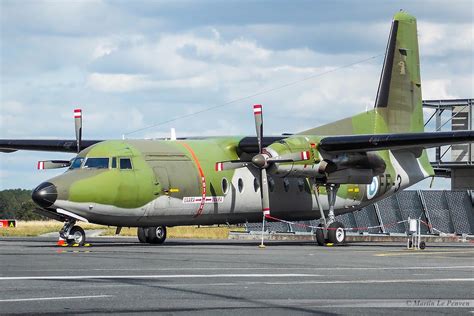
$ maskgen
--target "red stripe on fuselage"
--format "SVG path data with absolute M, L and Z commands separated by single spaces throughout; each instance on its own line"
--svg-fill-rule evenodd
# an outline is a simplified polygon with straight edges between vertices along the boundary
M 183 142 L 178 142 L 181 144 L 186 148 L 191 155 L 193 159 L 196 164 L 201 180 L 201 187 L 202 197 L 201 202 L 197 211 L 194 217 L 197 217 L 201 215 L 205 204 L 206 196 L 206 183 L 204 174 L 199 161 L 194 151 L 187 143 Z

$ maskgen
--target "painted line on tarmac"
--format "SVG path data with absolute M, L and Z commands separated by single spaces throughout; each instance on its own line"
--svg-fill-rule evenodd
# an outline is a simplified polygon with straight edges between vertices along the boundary
M 0 303 L 13 302 L 20 302 L 37 301 L 41 301 L 60 300 L 81 299 L 105 298 L 112 297 L 112 295 L 111 295 L 92 295 L 88 296 L 72 296 L 66 297 L 68 296 L 50 297 L 32 298 L 28 298 L 8 299 L 0 299 Z
M 467 269 L 474 269 L 474 266 L 418 266 L 402 267 L 399 266 L 395 267 L 287 267 L 242 267 L 220 267 L 208 268 L 204 267 L 200 268 L 126 268 L 109 268 L 74 269 L 74 271 L 212 271 L 219 270 L 223 271 L 256 270 L 309 270 L 314 271 L 318 270 L 327 271 L 328 269 L 333 270 L 349 270 L 347 271 L 356 270 L 444 270 Z M 71 271 L 71 269 L 33 269 L 29 270 L 21 269 L 17 270 L 13 269 L 8 271 L 9 273 L 14 272 L 48 272 Z
M 96 275 L 74 276 L 31 276 L 9 277 L 0 277 L 0 281 L 9 281 L 32 280 L 75 280 L 98 279 L 170 279 L 193 278 L 280 278 L 303 277 L 320 277 L 324 275 L 316 274 L 179 274 L 173 275 L 118 275 L 114 276 L 108 275 Z
M 437 254 L 435 255 L 446 254 L 474 254 L 474 251 L 445 251 L 447 252 L 441 251 L 437 251 L 429 252 L 421 250 L 419 251 L 409 251 L 408 250 L 404 251 L 390 252 L 374 254 L 374 256 L 382 257 L 387 256 L 393 256 L 414 255 L 430 255 Z
M 449 282 L 474 282 L 474 278 L 446 278 L 442 279 L 406 279 L 384 280 L 351 280 L 329 281 L 312 281 L 290 282 L 265 282 L 265 284 L 274 285 L 281 285 L 304 284 L 364 284 L 387 283 L 426 283 Z
M 108 275 L 96 276 L 91 275 L 81 276 L 39 276 L 17 277 L 0 277 L 0 281 L 12 281 L 35 280 L 67 280 L 71 281 L 75 280 L 108 279 L 114 280 L 115 279 L 186 279 L 229 278 L 287 278 L 302 277 L 306 278 L 311 277 L 321 277 L 325 275 L 309 274 L 215 274 L 207 275 L 186 274 L 182 275 L 126 275 L 112 276 Z M 474 278 L 440 278 L 436 279 L 397 279 L 375 280 L 371 279 L 363 280 L 319 280 L 297 281 L 284 282 L 282 281 L 245 282 L 242 284 L 258 284 L 281 285 L 316 284 L 362 284 L 385 283 L 425 283 L 448 282 L 474 282 Z M 212 283 L 208 285 L 232 284 L 228 282 L 226 283 Z M 199 283 L 199 285 L 204 285 L 204 283 Z

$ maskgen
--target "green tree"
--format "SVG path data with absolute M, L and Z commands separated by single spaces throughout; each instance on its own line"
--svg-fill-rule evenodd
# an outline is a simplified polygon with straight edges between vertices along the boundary
M 31 199 L 31 190 L 19 189 L 9 189 L 7 190 L 0 191 L 0 218 L 3 219 L 31 220 L 44 220 L 45 218 L 41 216 L 34 212 L 34 210 L 36 207 L 34 203 Z

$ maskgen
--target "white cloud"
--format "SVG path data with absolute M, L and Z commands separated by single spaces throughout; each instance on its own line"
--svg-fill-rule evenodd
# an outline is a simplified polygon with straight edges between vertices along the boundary
M 102 1 L 87 1 L 66 5 L 32 1 L 18 5 L 0 2 L 2 46 L 1 58 L 0 129 L 2 138 L 74 138 L 71 110 L 78 105 L 84 109 L 84 137 L 89 138 L 120 138 L 124 133 L 265 91 L 321 73 L 384 52 L 389 30 L 393 4 L 361 10 L 357 4 L 338 14 L 320 13 L 316 4 L 311 8 L 296 8 L 298 19 L 286 12 L 270 12 L 259 5 L 245 16 L 216 11 L 210 4 L 201 4 L 206 15 L 187 15 L 196 5 L 176 10 L 171 4 L 123 3 L 114 6 Z M 265 134 L 296 132 L 360 112 L 373 106 L 382 62 L 379 58 L 267 93 L 252 97 L 194 116 L 130 135 L 134 137 L 153 137 L 168 136 L 170 126 L 176 127 L 179 136 L 254 134 L 251 103 L 262 103 L 265 107 Z M 406 3 L 420 13 L 419 25 L 423 96 L 431 99 L 473 97 L 473 26 L 463 3 L 444 5 L 438 3 L 426 12 L 422 5 Z M 15 186 L 23 176 L 29 187 L 40 182 L 40 176 L 25 177 L 25 163 L 13 163 L 24 154 L 33 164 L 36 154 L 16 153 L 11 155 L 0 155 L 3 187 Z M 287 4 L 275 5 L 275 10 L 286 8 Z M 231 5 L 238 10 L 240 6 L 236 3 Z
M 457 52 L 468 52 L 473 53 L 474 45 L 474 24 L 472 23 L 452 24 L 418 21 L 419 35 L 419 43 L 420 49 L 425 56 L 443 56 Z

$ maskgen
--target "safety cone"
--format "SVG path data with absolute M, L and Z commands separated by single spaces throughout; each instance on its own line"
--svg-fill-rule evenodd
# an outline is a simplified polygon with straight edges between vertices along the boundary
M 64 239 L 61 237 L 60 236 L 57 242 L 57 246 L 64 246 L 66 244 L 65 239 Z

